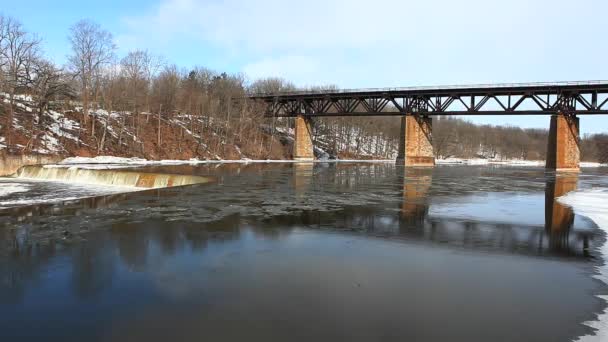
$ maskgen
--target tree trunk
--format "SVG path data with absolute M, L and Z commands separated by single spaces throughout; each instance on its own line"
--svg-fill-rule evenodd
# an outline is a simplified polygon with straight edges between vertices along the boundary
M 85 80 L 85 82 L 83 86 L 83 95 L 82 93 L 83 101 L 83 128 L 86 127 L 88 119 L 88 110 L 89 106 L 88 91 L 88 87 Z
M 158 115 L 158 130 L 157 145 L 160 152 L 161 138 L 161 120 L 162 104 L 160 104 Z
M 7 151 L 11 151 L 10 150 L 12 143 L 12 136 L 13 118 L 14 112 L 13 114 L 14 96 L 14 89 L 11 88 L 11 90 L 9 96 L 9 109 L 7 118 L 6 131 L 6 145 Z

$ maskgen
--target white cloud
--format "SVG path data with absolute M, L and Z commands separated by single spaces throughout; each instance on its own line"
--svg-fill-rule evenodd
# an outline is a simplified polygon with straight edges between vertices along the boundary
M 244 70 L 245 74 L 253 79 L 267 77 L 279 77 L 287 79 L 299 79 L 306 78 L 308 75 L 320 73 L 320 65 L 315 59 L 303 56 L 291 56 L 287 55 L 279 57 L 263 59 L 253 63 L 245 65 Z
M 470 36 L 463 33 L 485 36 L 493 34 L 504 35 L 517 29 L 518 24 L 533 25 L 539 21 L 538 14 L 542 11 L 550 16 L 551 10 L 538 5 L 549 3 L 544 1 L 515 0 L 501 3 L 482 0 L 454 1 L 438 0 L 414 1 L 390 0 L 377 0 L 373 2 L 366 0 L 319 0 L 297 1 L 269 0 L 245 1 L 234 0 L 214 1 L 179 0 L 164 0 L 158 7 L 142 16 L 130 17 L 125 19 L 131 30 L 148 33 L 155 32 L 148 37 L 164 39 L 185 34 L 221 45 L 229 45 L 260 52 L 283 51 L 290 49 L 363 48 L 370 47 L 401 48 L 400 44 L 414 43 L 424 40 L 435 40 L 439 44 L 455 40 L 470 40 Z M 540 25 L 535 29 L 543 29 Z
M 604 67 L 608 47 L 605 43 L 608 31 L 604 16 L 608 11 L 608 0 L 505 0 L 501 1 L 473 0 L 304 0 L 296 1 L 274 0 L 161 0 L 158 4 L 139 13 L 123 19 L 127 29 L 119 37 L 120 43 L 132 48 L 149 48 L 184 66 L 195 63 L 223 70 L 244 71 L 251 80 L 260 77 L 277 76 L 285 78 L 300 86 L 335 84 L 346 88 L 541 81 L 608 79 L 608 68 Z M 520 119 L 523 125 L 533 125 L 526 119 Z
M 601 13 L 608 9 L 608 3 L 600 0 L 580 0 L 574 5 L 570 0 L 520 0 L 502 1 L 468 0 L 459 1 L 443 0 L 408 1 L 400 0 L 312 0 L 304 1 L 258 0 L 254 1 L 224 0 L 201 1 L 191 0 L 162 0 L 160 4 L 141 15 L 124 18 L 129 31 L 119 38 L 126 43 L 148 45 L 169 44 L 176 41 L 202 45 L 207 49 L 220 50 L 229 58 L 237 60 L 241 68 L 253 77 L 278 74 L 291 79 L 299 84 L 312 82 L 316 77 L 325 79 L 323 83 L 335 83 L 342 86 L 370 86 L 480 82 L 560 80 L 583 78 L 608 78 L 605 68 L 599 68 L 601 56 L 608 52 L 602 41 L 608 32 Z M 576 64 L 582 53 L 587 53 L 586 65 Z

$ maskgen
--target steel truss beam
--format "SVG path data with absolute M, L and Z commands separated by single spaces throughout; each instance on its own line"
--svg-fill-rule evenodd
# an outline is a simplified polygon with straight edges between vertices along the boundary
M 568 115 L 591 114 L 608 114 L 608 82 L 586 83 L 578 84 L 559 84 L 528 85 L 469 87 L 427 88 L 413 88 L 402 90 L 350 91 L 335 91 L 324 93 L 301 93 L 250 95 L 250 99 L 265 103 L 267 116 L 347 116 L 404 115 L 414 114 L 433 115 L 543 115 L 561 113 Z

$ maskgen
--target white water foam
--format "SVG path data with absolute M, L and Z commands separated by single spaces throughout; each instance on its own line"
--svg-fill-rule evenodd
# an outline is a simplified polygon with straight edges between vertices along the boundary
M 6 178 L 0 177 L 0 210 L 10 208 L 32 205 L 70 201 L 89 197 L 102 196 L 128 192 L 141 191 L 141 188 L 85 184 L 76 184 L 72 182 L 40 181 L 42 180 L 28 179 Z
M 18 193 L 27 192 L 30 188 L 31 187 L 26 184 L 22 183 L 16 183 L 10 184 L 2 183 L 0 187 L 0 197 L 6 196 L 11 194 Z
M 608 232 L 608 189 L 591 189 L 593 190 L 579 191 L 572 192 L 558 199 L 562 203 L 570 206 L 574 209 L 576 213 L 587 217 L 594 221 L 600 228 Z M 604 312 L 600 313 L 595 321 L 584 322 L 584 324 L 596 329 L 595 334 L 583 336 L 576 340 L 582 342 L 595 342 L 608 341 L 608 308 Z M 608 242 L 602 246 L 601 251 L 604 261 L 603 265 L 597 268 L 597 273 L 594 277 L 608 285 L 608 246 Z M 597 296 L 607 302 L 608 304 L 608 296 Z

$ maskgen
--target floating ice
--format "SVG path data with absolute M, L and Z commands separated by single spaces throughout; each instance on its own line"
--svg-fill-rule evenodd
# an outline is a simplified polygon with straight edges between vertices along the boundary
M 558 199 L 562 203 L 573 207 L 576 213 L 587 217 L 594 221 L 600 228 L 608 232 L 608 189 L 592 189 L 592 190 L 572 192 Z M 583 323 L 597 330 L 593 335 L 588 335 L 580 337 L 577 341 L 585 342 L 598 341 L 608 341 L 608 309 L 598 315 L 597 320 Z M 597 268 L 598 274 L 594 277 L 608 284 L 608 263 L 605 261 L 608 260 L 608 243 L 603 244 L 601 251 L 605 263 Z M 597 296 L 601 298 L 608 303 L 608 296 Z

